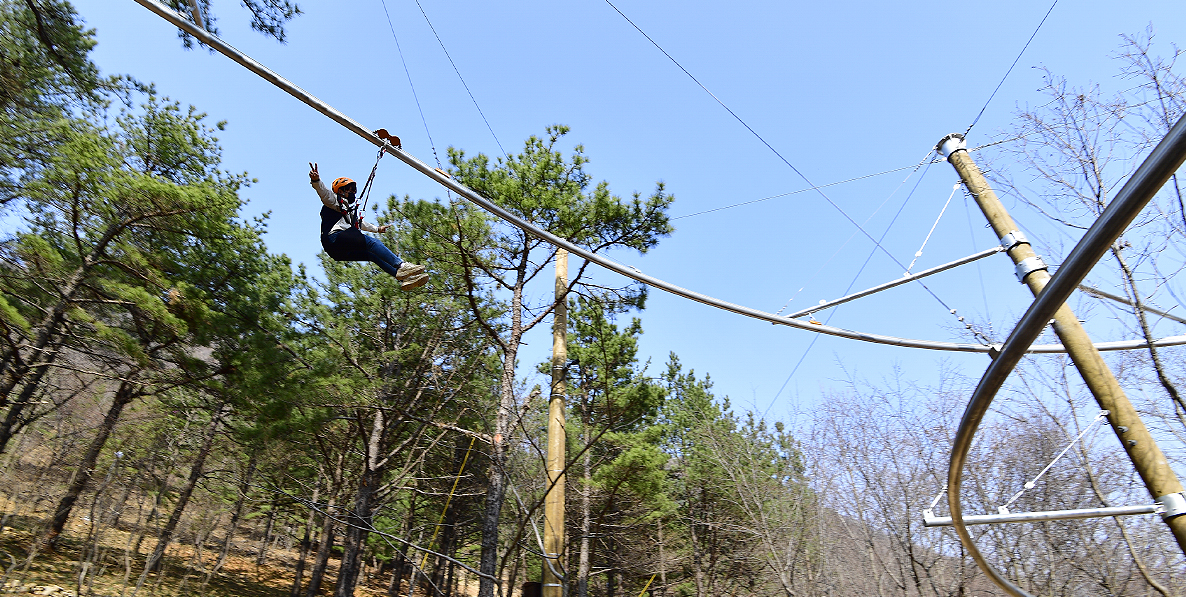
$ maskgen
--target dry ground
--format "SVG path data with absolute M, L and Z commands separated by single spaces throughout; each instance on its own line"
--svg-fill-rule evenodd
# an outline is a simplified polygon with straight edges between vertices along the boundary
M 137 593 L 136 588 L 148 554 L 155 545 L 154 537 L 146 537 L 133 562 L 126 556 L 135 537 L 131 532 L 111 528 L 103 529 L 97 542 L 93 541 L 91 525 L 74 519 L 51 551 L 29 554 L 38 530 L 44 527 L 45 519 L 14 515 L 0 534 L 0 595 L 36 594 L 63 597 L 130 597 L 134 595 L 160 597 L 197 595 L 204 597 L 287 597 L 290 593 L 297 554 L 296 550 L 272 549 L 264 566 L 256 566 L 255 553 L 236 553 L 233 549 L 219 573 L 207 579 L 207 571 L 217 560 L 219 546 L 211 542 L 198 553 L 194 545 L 175 542 L 167 551 L 162 574 L 150 573 Z M 368 585 L 361 583 L 355 594 L 360 597 L 380 597 L 385 595 L 390 574 L 373 577 Z M 332 594 L 338 561 L 331 559 L 323 584 L 322 595 Z M 92 545 L 97 545 L 98 554 L 93 565 L 83 561 Z M 476 595 L 477 586 L 462 587 L 461 595 Z M 305 573 L 306 582 L 312 561 L 310 556 Z

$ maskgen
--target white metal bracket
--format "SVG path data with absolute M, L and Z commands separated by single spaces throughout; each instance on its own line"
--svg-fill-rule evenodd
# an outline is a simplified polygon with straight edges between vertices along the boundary
M 1155 499 L 1158 508 L 1158 512 L 1165 520 L 1186 514 L 1186 496 L 1179 492 L 1161 496 Z
M 1013 230 L 1001 237 L 1000 242 L 1001 246 L 1007 251 L 1010 250 L 1020 244 L 1029 244 L 1028 238 L 1019 230 Z
M 1033 256 L 1025 259 L 1016 265 L 1016 274 L 1019 282 L 1024 283 L 1025 277 L 1036 271 L 1043 270 L 1048 270 L 1048 267 L 1040 256 Z

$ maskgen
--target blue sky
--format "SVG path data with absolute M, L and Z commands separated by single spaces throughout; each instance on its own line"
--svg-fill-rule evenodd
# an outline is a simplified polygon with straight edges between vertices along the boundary
M 958 180 L 944 162 L 824 188 L 835 208 L 817 192 L 802 192 L 699 216 L 690 214 L 801 190 L 811 186 L 602 0 L 500 3 L 419 1 L 486 119 L 482 118 L 414 0 L 377 0 L 301 2 L 302 15 L 289 24 L 284 46 L 247 28 L 248 14 L 235 1 L 214 0 L 222 38 L 370 128 L 385 127 L 401 137 L 405 148 L 429 164 L 449 146 L 490 154 L 519 151 L 525 138 L 559 122 L 573 127 L 567 145 L 582 144 L 591 160 L 587 170 L 619 194 L 648 193 L 660 179 L 676 199 L 671 211 L 677 231 L 646 256 L 613 255 L 657 278 L 764 311 L 791 311 L 899 277 L 903 272 L 847 220 L 841 208 L 905 264 L 912 260 Z M 1048 10 L 1050 2 L 914 3 L 694 2 L 617 0 L 613 3 L 815 185 L 916 165 L 943 135 L 967 129 Z M 182 49 L 172 27 L 131 0 L 79 0 L 74 5 L 99 37 L 94 58 L 106 74 L 125 73 L 156 84 L 160 92 L 229 122 L 221 136 L 226 170 L 248 172 L 260 181 L 246 191 L 249 215 L 270 210 L 268 248 L 315 267 L 318 201 L 306 182 L 307 162 L 317 161 L 324 176 L 366 177 L 374 148 L 220 55 Z M 877 380 L 899 367 L 907 378 L 930 382 L 943 362 L 977 378 L 988 362 L 984 355 L 942 354 L 821 337 L 808 353 L 813 334 L 743 318 L 655 291 L 644 314 L 643 350 L 657 375 L 672 350 L 688 368 L 713 375 L 717 393 L 776 418 L 793 418 L 850 374 Z M 1122 34 L 1135 34 L 1152 25 L 1161 52 L 1186 41 L 1186 6 L 1179 1 L 1137 0 L 1124 3 L 1061 0 L 969 135 L 972 147 L 1007 137 L 1017 108 L 1041 103 L 1041 66 L 1079 83 L 1121 89 L 1114 55 Z M 914 283 L 837 309 L 831 323 L 848 329 L 934 340 L 969 341 L 947 310 Z M 992 324 L 1000 337 L 1030 301 L 1006 257 L 998 255 L 927 281 L 934 293 L 969 319 Z M 914 270 L 929 267 L 991 247 L 997 240 L 957 191 Z M 375 191 L 424 198 L 444 197 L 444 190 L 395 160 L 383 160 Z M 525 370 L 548 357 L 551 342 L 535 337 L 520 357 Z M 1013 199 L 1005 202 L 1023 228 L 1040 228 L 1039 216 Z M 612 284 L 617 276 L 601 271 L 594 278 Z M 1116 340 L 1105 325 L 1096 340 Z

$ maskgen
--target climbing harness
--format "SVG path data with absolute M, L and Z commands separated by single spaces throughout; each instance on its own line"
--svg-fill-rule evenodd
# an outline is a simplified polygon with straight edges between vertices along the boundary
M 362 189 L 352 203 L 347 203 L 345 195 L 335 192 L 340 210 L 353 228 L 360 229 L 368 201 L 372 183 L 375 177 L 380 160 L 386 152 L 386 144 L 378 151 L 375 163 Z M 394 147 L 402 148 L 399 137 L 389 133 L 384 127 L 375 131 L 375 135 L 381 139 L 387 141 Z M 362 197 L 361 207 L 357 198 Z

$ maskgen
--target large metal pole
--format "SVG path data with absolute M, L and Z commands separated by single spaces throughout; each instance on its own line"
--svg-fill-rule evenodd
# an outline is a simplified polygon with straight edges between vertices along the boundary
M 553 329 L 553 347 L 548 425 L 548 448 L 546 463 L 549 488 L 545 497 L 544 556 L 542 580 L 542 597 L 563 597 L 563 556 L 565 542 L 565 488 L 566 434 L 565 426 L 566 396 L 565 374 L 567 362 L 566 331 L 567 323 L 567 250 L 558 249 L 556 259 L 555 299 Z
M 1166 496 L 1175 501 L 1180 500 L 1183 487 L 1165 457 L 1072 310 L 1064 302 L 1054 313 L 1053 328 L 1100 407 L 1109 412 L 1108 420 L 1152 497 L 1161 504 Z M 1045 265 L 1018 228 L 968 153 L 962 134 L 946 136 L 937 147 L 954 167 L 981 209 L 1017 268 L 1017 274 L 1035 296 L 1040 295 L 1051 278 Z M 1165 519 L 1182 550 L 1186 553 L 1186 516 L 1174 516 Z

